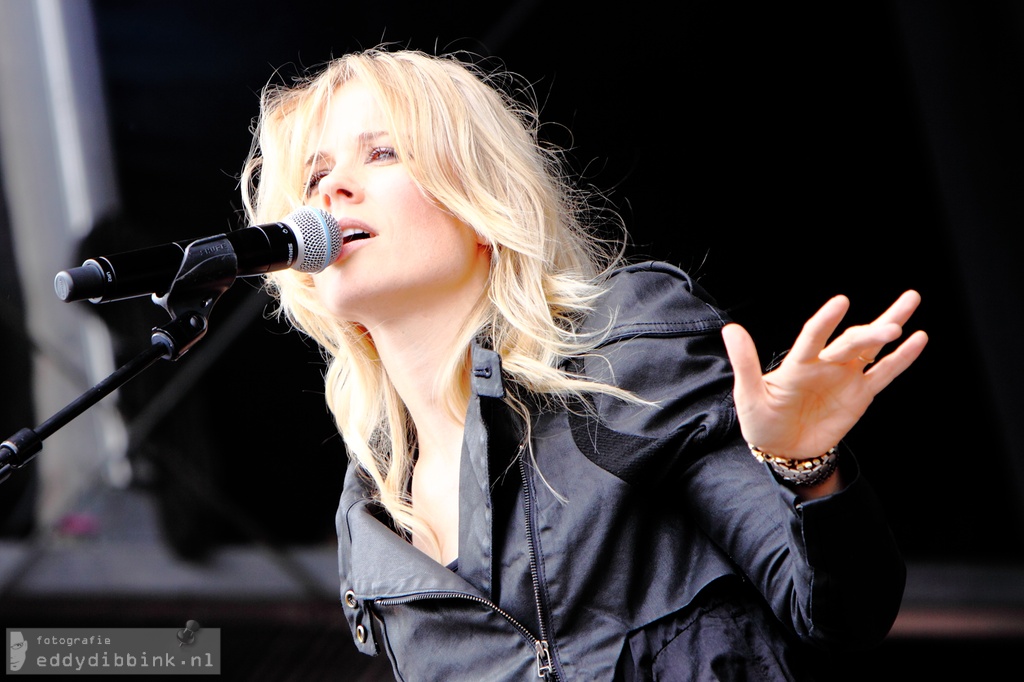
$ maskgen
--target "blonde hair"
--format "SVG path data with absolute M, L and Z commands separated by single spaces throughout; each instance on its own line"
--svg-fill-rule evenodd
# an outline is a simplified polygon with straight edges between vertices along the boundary
M 490 74 L 454 55 L 439 56 L 377 48 L 336 58 L 317 75 L 290 86 L 268 86 L 264 91 L 253 147 L 243 170 L 244 203 L 251 225 L 275 221 L 303 204 L 308 176 L 302 159 L 336 89 L 352 79 L 370 88 L 388 119 L 397 153 L 416 184 L 429 197 L 475 231 L 480 241 L 491 247 L 491 268 L 486 294 L 465 323 L 436 389 L 459 420 L 467 404 L 469 348 L 475 336 L 484 335 L 501 357 L 506 378 L 531 394 L 561 399 L 595 389 L 620 394 L 614 387 L 594 384 L 558 368 L 560 361 L 591 349 L 596 341 L 581 335 L 579 325 L 602 292 L 601 277 L 621 256 L 621 244 L 598 239 L 584 227 L 592 214 L 585 194 L 567 180 L 561 152 L 539 142 L 538 117 L 527 87 L 511 93 L 514 76 Z M 404 531 L 425 532 L 412 517 L 407 491 L 412 470 L 415 433 L 404 406 L 379 361 L 372 338 L 363 327 L 329 315 L 318 301 L 310 275 L 287 269 L 267 276 L 286 318 L 319 343 L 330 361 L 325 381 L 327 402 L 351 455 L 372 481 L 382 504 Z M 507 399 L 529 423 L 527 411 L 510 390 Z

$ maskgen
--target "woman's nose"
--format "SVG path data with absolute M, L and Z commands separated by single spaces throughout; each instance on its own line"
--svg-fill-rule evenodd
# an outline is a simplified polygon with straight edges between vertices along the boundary
M 337 203 L 348 203 L 361 200 L 362 194 L 361 186 L 355 178 L 343 171 L 340 167 L 336 167 L 319 181 L 318 189 L 326 208 L 328 208 Z

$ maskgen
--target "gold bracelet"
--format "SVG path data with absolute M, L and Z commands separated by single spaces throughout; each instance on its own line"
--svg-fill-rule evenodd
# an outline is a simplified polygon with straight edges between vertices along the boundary
M 775 474 L 784 481 L 795 485 L 806 486 L 817 484 L 828 478 L 836 470 L 838 463 L 838 455 L 835 446 L 822 455 L 811 459 L 790 459 L 781 457 L 764 452 L 752 443 L 748 443 L 751 452 L 757 460 L 768 465 Z

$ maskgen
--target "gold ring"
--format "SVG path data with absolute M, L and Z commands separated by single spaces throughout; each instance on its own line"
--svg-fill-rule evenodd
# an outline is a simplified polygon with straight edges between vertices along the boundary
M 866 364 L 870 364 L 874 362 L 876 360 L 873 358 L 865 358 L 859 355 L 858 354 L 857 359 Z

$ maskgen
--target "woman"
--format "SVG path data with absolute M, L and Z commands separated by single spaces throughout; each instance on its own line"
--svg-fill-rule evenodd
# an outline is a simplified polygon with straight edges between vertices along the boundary
M 535 114 L 492 85 L 495 79 L 452 57 L 374 50 L 339 58 L 305 83 L 266 91 L 255 143 L 244 172 L 247 210 L 253 225 L 276 219 L 305 203 L 325 209 L 338 219 L 345 241 L 338 262 L 315 276 L 286 270 L 269 276 L 286 316 L 323 346 L 329 361 L 325 393 L 351 457 L 337 520 L 343 606 L 360 652 L 387 655 L 402 680 L 601 679 L 795 679 L 801 674 L 792 654 L 797 639 L 833 648 L 869 646 L 885 636 L 899 607 L 905 572 L 877 502 L 840 442 L 879 391 L 915 360 L 927 339 L 918 331 L 881 360 L 881 348 L 899 338 L 920 297 L 909 291 L 872 324 L 849 329 L 828 344 L 849 303 L 835 297 L 812 317 L 779 367 L 762 377 L 752 339 L 728 320 L 686 274 L 662 262 L 621 266 L 614 251 L 587 232 L 587 202 L 565 179 L 556 154 L 537 143 Z

